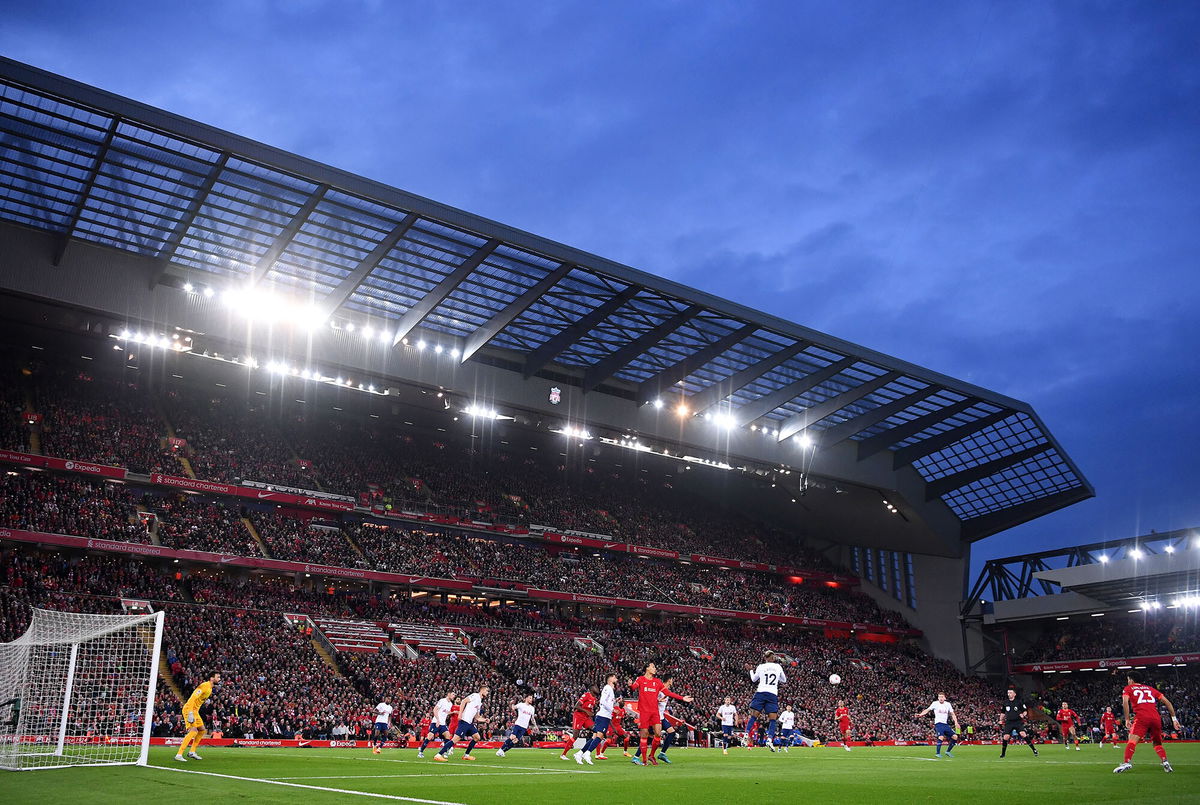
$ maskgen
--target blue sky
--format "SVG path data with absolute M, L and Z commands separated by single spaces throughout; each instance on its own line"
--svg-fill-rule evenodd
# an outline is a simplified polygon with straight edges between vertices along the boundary
M 981 543 L 976 559 L 1200 524 L 1200 438 L 1194 417 L 1200 391 L 1200 47 L 1200 3 L 849 2 L 419 3 L 385 2 L 9 3 L 0 22 L 0 53 L 591 251 L 1031 402 L 1097 488 L 1097 498 Z

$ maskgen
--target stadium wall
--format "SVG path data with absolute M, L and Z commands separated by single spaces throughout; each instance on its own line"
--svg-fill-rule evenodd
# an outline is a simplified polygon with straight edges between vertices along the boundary
M 916 628 L 922 631 L 921 643 L 929 653 L 951 662 L 961 671 L 966 671 L 967 659 L 959 616 L 959 609 L 967 588 L 970 559 L 969 550 L 963 558 L 950 558 L 912 553 L 916 609 L 911 608 L 892 594 L 860 575 L 861 580 L 859 590 L 870 597 L 883 608 L 899 612 Z M 840 546 L 836 561 L 844 567 L 850 567 L 850 546 Z

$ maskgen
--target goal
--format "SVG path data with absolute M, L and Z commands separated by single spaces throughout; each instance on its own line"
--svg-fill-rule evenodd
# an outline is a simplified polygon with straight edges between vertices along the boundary
M 164 619 L 162 612 L 145 615 L 105 615 L 63 612 L 33 608 L 29 629 L 13 642 L 0 643 L 0 769 L 23 770 L 89 765 L 146 764 Z

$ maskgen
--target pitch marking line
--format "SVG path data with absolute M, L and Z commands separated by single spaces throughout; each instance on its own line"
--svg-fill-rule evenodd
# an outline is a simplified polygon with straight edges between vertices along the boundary
M 428 773 L 413 773 L 409 774 L 348 775 L 330 776 L 305 776 L 264 778 L 271 780 L 308 780 L 331 779 L 368 779 L 430 777 Z M 482 772 L 465 771 L 455 776 L 467 776 L 471 777 L 484 776 L 529 776 L 576 773 L 570 770 L 544 770 L 546 771 Z
M 461 803 L 353 790 L 303 784 L 269 779 L 248 777 L 163 766 L 153 765 L 146 767 L 170 772 L 196 774 L 243 781 L 344 794 L 433 805 L 466 805 Z
M 406 759 L 348 756 L 330 756 L 342 759 L 347 759 L 370 762 L 414 763 L 427 766 L 432 762 L 427 759 Z M 543 767 L 532 767 L 514 766 L 506 764 L 484 762 L 476 761 L 474 768 L 498 768 L 531 771 L 551 771 Z M 564 769 L 552 770 L 558 773 L 592 774 L 600 772 L 598 770 L 580 769 Z M 441 769 L 466 769 L 473 768 L 454 761 L 454 765 L 440 764 Z

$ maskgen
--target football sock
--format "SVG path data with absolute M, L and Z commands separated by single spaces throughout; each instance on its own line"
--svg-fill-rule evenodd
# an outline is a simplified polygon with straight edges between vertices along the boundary
M 776 730 L 776 720 L 772 719 L 768 722 L 767 732 L 768 736 L 768 745 L 774 745 L 774 741 Z
M 181 755 L 186 754 L 187 749 L 190 744 L 195 733 L 189 731 L 185 736 L 179 747 L 178 752 Z
M 947 753 L 951 752 L 956 745 L 956 741 L 951 736 L 948 741 Z
M 1001 751 L 1000 756 L 1003 757 L 1005 756 L 1008 744 L 1008 741 L 1001 741 Z
M 418 750 L 423 753 L 426 748 L 430 742 L 429 738 L 427 738 L 422 741 Z
M 755 717 L 751 717 L 748 721 L 746 727 L 746 732 L 748 737 L 755 735 L 755 724 L 756 720 Z
M 1134 755 L 1136 743 L 1132 741 L 1127 742 L 1124 754 L 1124 762 L 1129 763 Z
M 466 755 L 470 755 L 472 750 L 476 745 L 477 742 L 475 740 L 471 740 L 468 745 L 465 752 Z
M 1033 737 L 1031 736 L 1025 739 L 1031 749 L 1036 755 L 1037 749 L 1034 743 Z
M 940 756 L 942 748 L 942 742 L 939 738 L 936 742 L 936 747 L 935 754 Z
M 609 743 L 607 736 L 606 736 L 601 739 L 600 744 L 598 748 L 598 754 L 603 755 Z
M 673 744 L 675 736 L 675 733 L 668 732 L 664 736 L 662 742 L 662 748 L 660 753 L 665 754 Z
M 1160 759 L 1165 762 L 1167 758 L 1165 747 L 1161 745 L 1155 745 L 1154 750 Z
M 652 738 L 650 746 L 650 753 L 652 756 L 656 752 L 661 740 L 660 736 L 656 736 Z
M 442 748 L 439 752 L 439 754 L 446 755 L 453 748 L 454 744 L 454 739 L 448 739 L 443 742 Z

